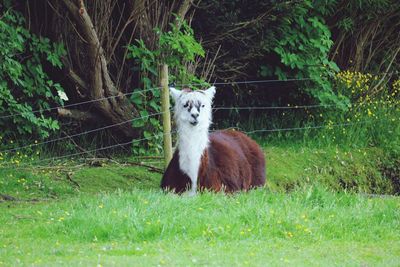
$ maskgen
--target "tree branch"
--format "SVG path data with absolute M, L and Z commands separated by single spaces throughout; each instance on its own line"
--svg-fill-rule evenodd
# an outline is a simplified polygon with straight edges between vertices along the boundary
M 75 120 L 84 122 L 85 121 L 93 121 L 97 119 L 98 120 L 99 118 L 95 115 L 93 113 L 77 110 L 68 109 L 62 108 L 57 108 L 58 116 L 66 118 L 70 118 Z
M 86 90 L 86 93 L 89 89 L 89 88 L 85 81 L 79 76 L 71 69 L 68 70 L 68 75 L 71 79 L 73 81 L 81 87 Z
M 388 74 L 393 63 L 397 56 L 397 55 L 400 51 L 400 45 L 394 53 L 392 58 L 390 62 L 384 73 L 384 74 L 377 84 L 372 88 L 371 92 L 373 92 L 377 89 L 379 88 L 379 87 L 383 82 Z
M 179 29 L 180 27 L 181 21 L 183 21 L 192 3 L 192 0 L 183 0 L 183 1 L 180 6 L 177 12 L 177 17 L 180 19 L 176 21 L 176 25 Z

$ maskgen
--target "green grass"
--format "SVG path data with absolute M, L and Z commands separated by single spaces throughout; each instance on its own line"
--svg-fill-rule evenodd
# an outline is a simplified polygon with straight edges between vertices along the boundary
M 272 193 L 264 189 L 232 195 L 206 193 L 193 198 L 167 195 L 157 191 L 141 190 L 100 194 L 83 194 L 61 201 L 22 204 L 4 203 L 0 205 L 1 242 L 0 259 L 3 265 L 96 265 L 157 265 L 176 266 L 191 265 L 232 266 L 273 264 L 312 265 L 346 265 L 355 266 L 366 265 L 397 266 L 400 261 L 400 202 L 398 198 L 371 198 L 343 193 L 334 193 L 320 188 L 309 188 L 288 194 Z
M 63 164 L 50 169 L 39 169 L 34 166 L 21 169 L 17 167 L 0 169 L 0 193 L 6 194 L 20 200 L 28 200 L 53 199 L 70 197 L 79 192 L 84 193 L 92 193 L 112 191 L 119 189 L 129 190 L 133 188 L 153 189 L 157 188 L 162 174 L 151 172 L 145 167 L 121 166 L 114 164 L 98 167 L 82 166 L 75 169 L 77 162 L 68 162 L 67 167 Z
M 361 266 L 398 266 L 400 262 L 400 199 L 396 197 L 370 197 L 355 192 L 380 193 L 394 193 L 393 181 L 380 170 L 388 160 L 383 150 L 375 148 L 346 150 L 335 147 L 316 149 L 291 145 L 287 147 L 268 146 L 266 150 L 268 187 L 232 195 L 205 193 L 193 198 L 162 193 L 158 190 L 161 174 L 150 172 L 147 168 L 109 164 L 99 167 L 81 166 L 74 168 L 75 162 L 68 162 L 58 167 L 41 169 L 36 167 L 29 169 L 7 168 L 0 169 L 0 193 L 12 196 L 20 201 L 0 202 L 0 266 L 20 265 L 65 266 L 143 266 L 253 266 L 278 265 L 305 266 L 314 265 Z

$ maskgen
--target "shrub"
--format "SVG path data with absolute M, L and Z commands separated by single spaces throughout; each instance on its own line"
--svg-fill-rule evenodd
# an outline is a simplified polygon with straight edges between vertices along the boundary
M 51 80 L 45 70 L 44 64 L 48 63 L 52 66 L 58 68 L 62 67 L 60 57 L 64 55 L 65 51 L 62 44 L 52 43 L 46 38 L 39 37 L 29 32 L 24 26 L 24 19 L 21 14 L 9 8 L 0 18 L 0 122 L 1 134 L 4 140 L 15 138 L 37 136 L 43 138 L 48 137 L 52 131 L 59 129 L 59 125 L 57 121 L 51 117 L 49 113 L 46 113 L 42 110 L 50 108 L 52 104 L 63 104 L 63 99 L 67 99 L 62 87 L 57 83 Z

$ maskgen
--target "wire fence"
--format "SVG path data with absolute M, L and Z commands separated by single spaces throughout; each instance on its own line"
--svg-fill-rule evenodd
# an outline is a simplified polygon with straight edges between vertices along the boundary
M 60 141 L 86 135 L 97 132 L 103 131 L 111 128 L 116 127 L 139 120 L 143 120 L 152 117 L 158 116 L 163 114 L 166 112 L 157 112 L 117 123 L 116 123 L 103 126 L 89 130 L 48 140 L 33 143 L 0 151 L 0 155 L 7 153 Z M 95 154 L 98 152 L 118 147 L 122 147 L 143 141 L 148 140 L 168 134 L 174 134 L 177 132 L 173 131 L 168 133 L 160 133 L 143 138 L 135 139 L 127 142 L 115 144 L 98 148 L 56 157 L 51 157 L 32 161 L 16 165 L 11 163 L 7 164 L 0 164 L 0 168 L 18 167 L 22 167 L 25 165 L 30 165 L 39 163 L 52 161 L 53 162 L 68 158 L 90 154 Z M 324 104 L 320 104 L 318 105 L 303 105 L 281 106 L 248 106 L 226 107 L 214 107 L 212 111 L 227 110 L 272 110 L 295 109 L 303 109 L 322 108 L 339 107 L 335 104 L 328 105 Z M 347 123 L 341 123 L 325 125 L 299 127 L 285 128 L 263 129 L 258 129 L 244 132 L 248 134 L 251 134 L 263 132 L 276 132 L 304 130 L 319 129 L 330 127 L 345 127 L 366 122 Z M 304 78 L 300 79 L 270 80 L 256 80 L 229 82 L 218 82 L 212 84 L 214 85 L 250 84 L 261 83 L 290 82 L 312 80 L 309 78 Z M 30 112 L 35 113 L 54 110 L 60 108 L 67 108 L 109 99 L 119 97 L 122 95 L 116 95 L 92 100 L 55 107 L 47 109 L 35 110 Z M 162 87 L 155 87 L 149 89 L 131 92 L 131 93 L 121 94 L 126 96 L 160 89 Z M 25 114 L 22 112 L 4 116 L 0 116 L 0 119 L 8 118 Z M 188 84 L 174 85 L 177 86 L 200 85 L 200 84 Z
M 56 106 L 44 109 L 40 109 L 29 111 L 29 112 L 34 114 L 39 113 L 56 110 L 60 108 L 69 108 L 87 104 L 89 104 L 106 100 L 117 98 L 124 96 L 129 96 L 133 95 L 161 89 L 163 87 L 154 87 L 149 89 L 139 90 L 127 93 L 121 93 L 117 95 L 89 100 L 70 104 Z M 217 82 L 211 84 L 213 85 L 222 85 L 245 84 L 267 83 L 286 82 L 303 81 L 312 80 L 309 78 L 288 78 L 290 79 L 280 80 L 276 79 L 270 80 L 251 80 L 247 81 L 227 82 Z M 5 119 L 14 117 L 18 116 L 22 116 L 28 113 L 28 112 L 22 112 L 6 115 L 0 116 L 0 119 Z M 204 85 L 201 83 L 189 83 L 187 84 L 182 84 L 174 85 L 181 87 L 197 85 Z
M 123 93 L 118 95 L 106 97 L 99 98 L 75 103 L 57 106 L 45 109 L 39 109 L 31 111 L 28 112 L 30 113 L 35 113 L 33 114 L 49 111 L 56 110 L 60 108 L 67 108 L 79 106 L 81 105 L 93 103 L 106 100 L 111 99 L 117 98 L 123 96 L 127 96 L 156 90 L 156 89 L 160 89 L 160 87 L 154 87 L 156 88 L 152 88 L 143 90 L 135 91 L 128 93 Z M 27 113 L 27 112 L 19 112 L 21 113 L 16 113 L 8 115 L 0 116 L 0 120 L 1 119 L 9 118 L 17 116 L 21 116 Z
M 107 146 L 99 148 L 84 151 L 70 154 L 56 157 L 51 157 L 43 159 L 35 160 L 26 163 L 18 164 L 18 167 L 21 167 L 33 164 L 46 162 L 51 161 L 55 161 L 67 158 L 88 154 L 93 154 L 99 151 L 101 151 L 118 147 L 124 147 L 124 146 L 136 143 L 147 140 L 149 140 L 155 137 L 159 137 L 164 135 L 167 134 L 172 134 L 176 132 L 174 130 L 173 132 L 167 133 L 161 133 L 152 135 L 148 137 L 138 139 L 134 139 L 130 141 Z M 4 168 L 11 167 L 15 167 L 15 164 L 10 163 L 12 164 L 6 164 L 0 165 L 0 167 Z
M 262 132 L 272 132 L 287 131 L 304 130 L 317 129 L 333 127 L 343 127 L 360 124 L 368 122 L 366 121 L 361 121 L 359 122 L 350 123 L 334 124 L 322 125 L 316 126 L 296 127 L 290 128 L 270 129 L 261 129 L 249 131 L 248 131 L 244 133 L 250 134 Z
M 338 105 L 336 104 L 321 104 L 317 105 L 307 105 L 279 106 L 249 106 L 245 107 L 241 106 L 235 107 L 216 107 L 212 109 L 216 111 L 221 110 L 266 110 L 285 109 L 304 109 L 323 108 L 334 107 L 338 107 Z
M 25 163 L 19 164 L 15 164 L 11 163 L 5 164 L 0 165 L 0 168 L 18 168 L 45 162 L 53 162 L 65 159 L 88 154 L 94 154 L 98 152 L 118 147 L 122 147 L 143 141 L 149 140 L 155 137 L 159 137 L 168 134 L 176 134 L 176 131 L 172 131 L 168 133 L 161 133 L 155 134 L 145 138 L 136 139 L 126 142 L 116 144 L 94 149 L 89 150 L 70 154 L 56 157 L 52 157 L 30 161 Z M 336 127 L 345 127 L 353 125 L 360 124 L 368 122 L 369 121 L 361 121 L 359 122 L 351 123 L 331 124 L 315 126 L 298 127 L 288 128 L 263 129 L 259 129 L 248 131 L 242 131 L 247 134 L 252 134 L 262 132 L 268 132 L 291 131 L 317 129 Z M 213 130 L 209 132 L 215 132 L 220 130 Z M 236 127 L 232 127 L 236 129 Z
M 60 108 L 69 108 L 87 104 L 98 102 L 111 99 L 118 98 L 124 96 L 124 97 L 133 95 L 161 89 L 161 86 L 142 90 L 137 90 L 132 92 L 126 93 L 121 93 L 117 95 L 105 97 L 74 103 L 63 105 L 56 106 L 48 108 L 29 111 L 29 113 L 33 113 L 33 114 L 56 110 Z M 313 78 L 309 78 L 298 78 L 276 79 L 254 80 L 239 81 L 223 82 L 215 82 L 210 85 L 233 85 L 248 84 L 271 83 L 291 82 L 304 81 L 309 81 Z M 15 114 L 4 115 L 0 116 L 0 119 L 13 118 L 11 117 L 22 116 L 28 113 L 28 112 L 13 113 Z M 173 86 L 183 87 L 198 85 L 205 85 L 202 83 L 187 83 L 185 84 L 178 84 Z M 209 84 L 208 82 L 204 84 Z
M 31 144 L 3 150 L 0 150 L 0 153 L 7 153 L 20 150 L 39 146 L 64 140 L 86 135 L 88 134 L 106 130 L 112 128 L 136 121 L 141 120 L 152 117 L 158 116 L 163 114 L 166 112 L 158 112 L 147 115 L 116 123 L 100 127 L 66 136 L 60 137 L 53 139 L 39 142 L 35 142 Z M 271 110 L 294 109 L 305 109 L 320 108 L 335 107 L 339 106 L 335 104 L 329 105 L 322 104 L 320 105 L 312 105 L 290 106 L 275 106 L 253 107 L 240 107 L 242 106 L 236 107 L 217 107 L 213 108 L 213 111 L 226 110 Z
M 289 82 L 302 81 L 306 81 L 313 80 L 310 78 L 289 78 L 282 80 L 283 79 L 279 79 L 259 80 L 253 80 L 241 81 L 221 82 L 215 82 L 211 84 L 213 85 L 230 85 L 249 84 L 268 83 L 272 83 Z M 200 84 L 181 84 L 176 86 L 183 86 L 198 85 L 202 85 Z
M 23 149 L 51 143 L 80 136 L 87 135 L 87 134 L 101 131 L 115 127 L 119 126 L 136 121 L 145 119 L 146 118 L 152 117 L 163 114 L 165 112 L 159 112 L 147 115 L 117 123 L 109 125 L 82 132 L 53 139 L 41 142 L 34 143 L 27 145 L 9 149 L 4 150 L 0 151 L 0 153 L 6 153 Z

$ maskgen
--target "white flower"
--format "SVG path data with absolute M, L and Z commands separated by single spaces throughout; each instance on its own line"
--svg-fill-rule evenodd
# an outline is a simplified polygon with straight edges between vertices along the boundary
M 65 92 L 60 90 L 57 91 L 57 92 L 60 98 L 65 101 L 68 101 L 69 99 Z

